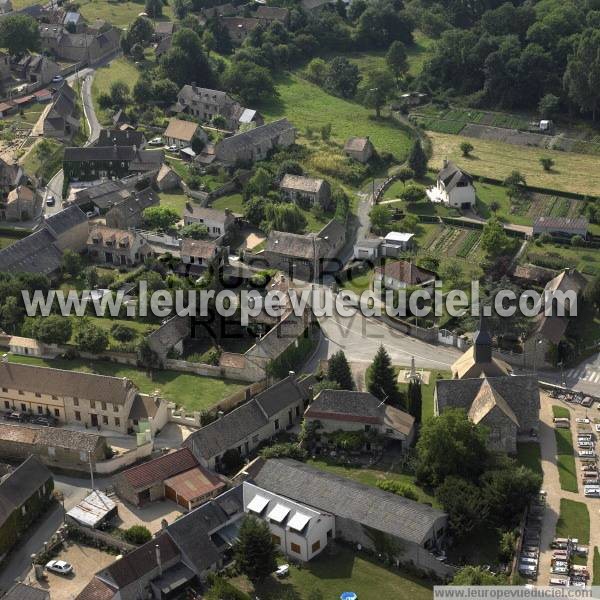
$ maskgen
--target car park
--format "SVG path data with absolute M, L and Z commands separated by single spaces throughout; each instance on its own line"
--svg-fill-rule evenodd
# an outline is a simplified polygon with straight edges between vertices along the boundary
M 73 572 L 73 568 L 71 564 L 65 561 L 61 560 L 50 560 L 46 565 L 46 570 L 51 571 L 55 573 L 63 575 L 67 575 Z

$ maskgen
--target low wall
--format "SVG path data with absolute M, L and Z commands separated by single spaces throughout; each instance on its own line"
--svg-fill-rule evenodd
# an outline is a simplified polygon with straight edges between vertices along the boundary
M 95 463 L 95 473 L 108 475 L 129 466 L 142 459 L 151 456 L 153 449 L 153 442 L 149 442 L 105 461 L 100 461 Z
M 99 545 L 103 544 L 113 548 L 124 554 L 134 550 L 138 547 L 106 533 L 98 530 L 85 527 L 81 525 L 69 517 L 67 516 L 66 521 L 71 532 L 76 532 L 75 535 L 78 533 L 88 539 L 91 543 L 95 542 Z
M 438 341 L 438 334 L 439 330 L 436 326 L 428 329 L 422 328 L 399 319 L 382 314 L 382 319 L 386 324 L 395 329 L 413 337 L 417 338 L 432 344 L 436 344 Z
M 264 378 L 264 372 L 251 364 L 251 363 L 240 354 L 241 360 L 240 366 L 215 366 L 206 364 L 189 362 L 184 360 L 172 359 L 165 359 L 163 362 L 164 368 L 167 369 L 209 377 L 223 378 L 241 382 L 248 382 Z

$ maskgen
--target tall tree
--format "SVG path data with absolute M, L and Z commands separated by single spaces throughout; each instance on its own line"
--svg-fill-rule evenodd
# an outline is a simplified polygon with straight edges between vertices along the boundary
M 386 63 L 388 67 L 393 74 L 396 80 L 397 85 L 399 81 L 408 71 L 409 65 L 408 65 L 406 49 L 405 45 L 401 41 L 397 40 L 391 44 L 386 55 Z
M 276 550 L 271 533 L 267 524 L 253 517 L 249 516 L 244 518 L 239 531 L 238 541 L 235 546 L 234 551 L 237 564 L 243 573 L 253 582 L 261 582 L 277 569 L 276 557 Z
M 85 318 L 80 322 L 75 335 L 75 342 L 79 350 L 95 354 L 99 354 L 107 349 L 109 342 L 109 337 L 107 331 Z
M 145 11 L 149 17 L 154 19 L 162 17 L 163 4 L 162 0 L 146 0 L 145 5 Z
M 327 379 L 338 383 L 341 389 L 350 390 L 355 389 L 355 384 L 352 375 L 351 369 L 343 350 L 340 350 L 329 359 Z
M 371 365 L 368 370 L 367 377 L 367 383 L 368 391 L 376 397 L 383 401 L 392 405 L 402 405 L 402 396 L 398 389 L 396 381 L 396 375 L 392 366 L 391 358 L 382 344 L 378 350 Z
M 600 103 L 600 97 L 598 93 L 600 86 L 600 29 L 586 29 L 580 36 L 574 54 L 570 56 L 564 75 L 563 82 L 569 98 L 579 107 L 582 112 L 591 112 L 594 122 Z
M 160 64 L 165 77 L 169 78 L 179 86 L 194 82 L 201 82 L 203 86 L 210 87 L 215 83 L 215 78 L 199 37 L 194 31 L 188 28 L 182 28 L 174 34 L 171 48 L 161 57 Z
M 393 79 L 388 71 L 380 70 L 376 70 L 369 73 L 366 84 L 366 90 L 364 99 L 366 106 L 375 109 L 377 118 L 379 118 L 381 109 L 391 94 L 394 83 Z
M 277 96 L 273 80 L 269 71 L 264 67 L 248 61 L 233 61 L 226 70 L 223 79 L 224 87 L 229 91 L 239 96 L 245 102 L 251 105 L 260 102 L 273 98 Z
M 10 55 L 19 57 L 29 51 L 34 51 L 39 49 L 40 45 L 40 37 L 38 24 L 36 20 L 30 16 L 21 14 L 14 14 L 4 17 L 0 23 L 0 46 L 7 49 Z
M 361 78 L 358 66 L 350 62 L 345 56 L 336 56 L 330 63 L 325 82 L 326 89 L 335 95 L 345 98 L 353 98 L 356 93 L 357 87 Z
M 417 178 L 421 178 L 424 177 L 427 171 L 427 167 L 428 159 L 422 147 L 420 140 L 416 139 L 413 144 L 407 161 L 408 165 L 412 170 Z

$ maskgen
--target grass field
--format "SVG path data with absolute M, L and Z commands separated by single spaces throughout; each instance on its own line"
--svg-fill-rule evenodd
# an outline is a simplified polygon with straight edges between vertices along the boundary
M 560 268 L 572 267 L 587 275 L 593 275 L 600 274 L 600 249 L 580 247 L 580 248 L 563 245 L 537 243 L 533 244 L 530 243 L 525 254 L 523 256 L 521 262 L 530 262 L 544 266 L 552 266 L 543 264 L 546 259 L 561 260 Z
M 369 136 L 378 152 L 391 152 L 399 160 L 403 160 L 407 155 L 410 145 L 410 137 L 406 130 L 392 121 L 385 120 L 379 121 L 372 119 L 374 113 L 360 104 L 332 96 L 321 89 L 296 75 L 279 76 L 276 87 L 280 98 L 258 107 L 269 121 L 286 117 L 303 133 L 310 126 L 316 133 L 324 124 L 332 123 L 332 138 L 342 144 L 351 136 Z
M 543 477 L 543 472 L 541 464 L 541 454 L 540 445 L 535 442 L 524 442 L 517 444 L 517 459 L 518 463 L 528 468 Z
M 236 193 L 219 197 L 211 203 L 211 207 L 217 209 L 223 210 L 226 208 L 230 209 L 232 212 L 242 214 L 244 211 L 244 206 L 242 194 Z
M 555 435 L 557 447 L 557 464 L 561 488 L 566 491 L 577 493 L 578 489 L 577 474 L 575 460 L 573 452 L 572 437 L 570 429 L 555 429 Z
M 110 335 L 110 331 L 113 325 L 121 325 L 129 328 L 133 330 L 135 334 L 135 338 L 130 343 L 134 344 L 153 331 L 158 328 L 157 324 L 142 323 L 131 319 L 117 319 L 97 317 L 85 317 L 91 323 L 104 330 L 109 334 L 109 348 L 119 349 L 120 343 Z M 75 338 L 77 331 L 78 323 L 82 320 L 78 317 L 71 317 L 73 330 L 73 334 L 69 343 L 75 344 Z
M 127 84 L 131 90 L 139 78 L 140 72 L 130 60 L 123 58 L 119 58 L 110 62 L 109 66 L 101 67 L 96 71 L 92 85 L 92 96 L 96 113 L 101 124 L 110 124 L 110 112 L 99 108 L 98 103 L 98 98 L 101 93 L 109 93 L 111 85 L 117 81 L 121 81 Z M 117 8 L 125 4 L 116 4 Z M 106 2 L 98 3 L 106 6 Z
M 413 475 L 386 470 L 380 464 L 370 468 L 363 468 L 359 466 L 345 465 L 330 462 L 330 460 L 320 459 L 308 460 L 309 464 L 316 468 L 375 487 L 378 481 L 387 479 L 401 482 L 410 485 L 417 493 L 419 502 L 427 503 L 437 507 L 439 507 L 435 498 L 426 491 L 415 484 L 415 478 Z
M 433 156 L 429 166 L 437 169 L 441 168 L 444 157 L 454 161 L 471 173 L 504 180 L 514 169 L 523 173 L 528 184 L 553 189 L 592 195 L 598 194 L 600 187 L 600 169 L 598 169 L 598 157 L 588 155 L 553 151 L 484 140 L 477 140 L 465 137 L 432 132 L 428 134 L 433 144 Z M 544 172 L 539 162 L 540 156 L 547 156 L 555 159 L 555 166 L 552 172 Z M 475 147 L 471 158 L 467 159 L 463 158 L 459 146 L 462 141 L 469 141 Z
M 165 206 L 173 209 L 178 212 L 179 216 L 183 216 L 183 212 L 185 207 L 186 201 L 188 201 L 188 197 L 184 193 L 183 191 L 174 191 L 170 192 L 159 192 L 160 204 L 161 206 Z
M 36 176 L 42 179 L 44 184 L 55 175 L 62 167 L 64 148 L 63 144 L 51 138 L 45 138 L 35 144 L 23 158 L 22 163 L 24 169 L 27 174 L 31 176 Z
M 556 537 L 566 537 L 577 538 L 580 544 L 589 544 L 590 522 L 587 505 L 584 503 L 562 498 L 560 502 L 560 512 L 558 521 L 556 527 Z
M 138 387 L 142 393 L 151 393 L 155 390 L 159 390 L 164 397 L 182 406 L 191 411 L 201 411 L 211 407 L 221 400 L 233 394 L 243 388 L 242 384 L 220 379 L 205 377 L 165 370 L 153 370 L 151 379 L 145 370 L 112 362 L 84 360 L 44 360 L 39 358 L 16 356 L 10 355 L 10 361 L 62 369 L 89 372 L 118 377 L 126 377 L 132 380 Z
M 570 412 L 568 408 L 561 406 L 557 405 L 553 405 L 552 408 L 553 413 L 553 417 L 558 418 L 570 418 Z
M 97 19 L 105 20 L 120 28 L 126 28 L 140 13 L 145 11 L 145 4 L 143 0 L 136 2 L 127 1 L 125 2 L 118 2 L 103 0 L 82 0 L 79 5 L 81 14 L 90 22 L 94 22 Z M 172 7 L 168 4 L 163 4 L 163 19 L 172 18 L 173 14 Z
M 283 600 L 284 598 L 298 600 L 309 600 L 317 592 L 321 592 L 320 599 L 338 599 L 343 591 L 354 591 L 360 599 L 375 598 L 401 600 L 430 600 L 432 596 L 431 584 L 401 571 L 387 568 L 369 558 L 343 546 L 337 545 L 331 553 L 326 550 L 308 563 L 303 564 L 301 569 L 291 565 L 289 576 L 281 581 L 272 576 L 254 587 L 246 578 L 240 576 L 230 581 L 253 598 L 258 596 L 262 600 Z

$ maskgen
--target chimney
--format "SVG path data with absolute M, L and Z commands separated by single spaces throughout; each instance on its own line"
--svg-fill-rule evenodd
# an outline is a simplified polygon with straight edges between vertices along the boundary
M 446 168 L 448 166 L 448 162 L 447 158 L 444 158 L 443 161 L 443 168 Z
M 248 401 L 251 399 L 251 390 L 249 386 L 245 389 L 245 400 Z
M 162 570 L 161 553 L 159 544 L 155 544 L 156 559 L 158 568 L 159 576 L 162 576 L 163 571 Z

